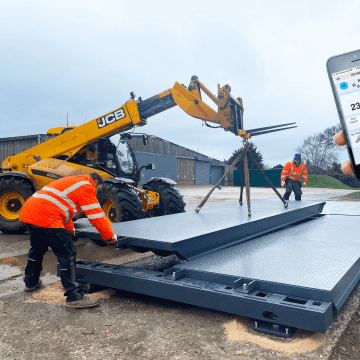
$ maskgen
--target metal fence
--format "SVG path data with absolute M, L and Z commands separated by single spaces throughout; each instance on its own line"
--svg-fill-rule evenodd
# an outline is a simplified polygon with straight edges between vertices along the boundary
M 249 170 L 250 186 L 259 187 L 269 187 L 268 183 L 266 181 L 259 172 L 258 170 Z M 280 181 L 282 169 L 274 169 L 270 170 L 262 170 L 275 187 L 280 187 L 281 185 L 281 179 Z M 235 169 L 234 174 L 234 186 L 241 186 L 241 171 Z

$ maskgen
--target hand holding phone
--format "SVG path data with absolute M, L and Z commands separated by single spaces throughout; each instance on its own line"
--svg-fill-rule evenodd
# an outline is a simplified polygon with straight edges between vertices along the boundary
M 345 137 L 343 131 L 338 132 L 333 138 L 335 143 L 340 146 L 342 146 L 346 145 L 346 142 Z M 350 175 L 354 173 L 353 170 L 350 160 L 347 161 L 341 164 L 341 168 L 342 172 L 346 175 Z
M 340 120 L 343 127 L 343 133 L 338 136 L 338 143 L 335 135 L 334 140 L 339 145 L 347 145 L 350 160 L 350 164 L 344 165 L 342 167 L 344 173 L 351 173 L 351 169 L 356 176 L 360 181 L 360 50 L 359 50 L 331 57 L 327 62 L 327 69 L 332 89 Z

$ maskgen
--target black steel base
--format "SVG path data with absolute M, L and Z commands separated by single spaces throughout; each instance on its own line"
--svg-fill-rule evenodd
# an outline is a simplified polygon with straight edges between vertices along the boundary
M 352 211 L 344 215 L 327 215 L 315 217 L 292 226 L 219 250 L 202 255 L 168 269 L 164 272 L 84 261 L 77 261 L 77 274 L 79 282 L 104 286 L 175 301 L 252 318 L 256 322 L 254 330 L 281 336 L 290 336 L 296 328 L 324 333 L 332 322 L 333 312 L 340 309 L 360 279 L 360 244 L 358 237 L 360 226 Z
M 297 330 L 296 328 L 286 326 L 257 320 L 257 321 L 254 322 L 253 330 L 259 332 L 273 335 L 281 337 L 289 338 L 293 335 L 294 335 Z
M 175 272 L 168 270 L 164 273 L 123 266 L 105 264 L 78 260 L 77 265 L 77 276 L 79 282 L 94 284 L 170 300 L 252 318 L 286 326 L 293 327 L 324 333 L 332 321 L 332 302 L 317 302 L 310 299 L 301 299 L 301 303 L 296 302 L 297 298 L 278 293 L 255 290 L 251 291 L 243 291 L 243 286 L 238 287 L 237 281 L 229 281 L 225 283 L 213 281 L 205 281 L 187 277 L 185 271 Z

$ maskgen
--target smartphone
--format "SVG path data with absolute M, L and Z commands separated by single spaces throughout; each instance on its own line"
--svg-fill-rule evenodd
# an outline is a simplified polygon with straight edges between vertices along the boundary
M 350 160 L 356 177 L 360 180 L 360 50 L 356 50 L 329 58 L 327 62 L 327 70 L 340 120 L 342 125 L 347 144 Z

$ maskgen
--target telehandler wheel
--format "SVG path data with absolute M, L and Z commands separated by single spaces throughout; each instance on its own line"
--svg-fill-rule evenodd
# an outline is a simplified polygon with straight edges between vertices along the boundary
M 151 191 L 159 193 L 160 200 L 159 207 L 153 209 L 153 216 L 160 216 L 185 212 L 185 203 L 182 196 L 177 188 L 170 184 L 159 181 L 155 181 L 143 185 L 143 188 Z
M 144 214 L 142 207 L 142 202 L 139 198 L 135 190 L 126 185 L 120 184 L 114 184 L 108 182 L 103 185 L 97 196 L 99 202 L 104 212 L 110 221 L 112 223 L 129 221 L 143 218 Z
M 26 230 L 26 225 L 19 221 L 22 206 L 29 197 L 31 197 L 34 191 L 31 184 L 21 178 L 8 176 L 0 178 L 0 231 L 7 234 L 23 234 Z

